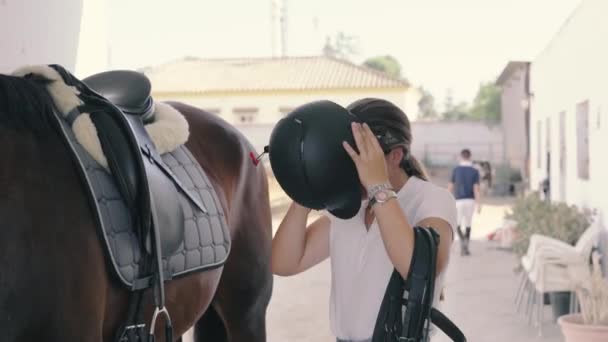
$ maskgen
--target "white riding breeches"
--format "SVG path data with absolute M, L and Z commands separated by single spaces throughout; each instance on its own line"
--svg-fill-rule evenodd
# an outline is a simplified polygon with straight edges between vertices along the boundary
M 460 199 L 456 201 L 457 217 L 457 223 L 461 228 L 471 227 L 472 223 L 472 218 L 474 213 L 475 207 L 475 199 Z

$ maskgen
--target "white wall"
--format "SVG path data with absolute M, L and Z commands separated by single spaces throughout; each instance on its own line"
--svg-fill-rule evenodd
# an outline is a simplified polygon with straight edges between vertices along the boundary
M 402 107 L 405 111 L 410 121 L 416 121 L 420 115 L 419 110 L 418 103 L 422 95 L 418 89 L 412 87 L 406 92 L 405 99 L 405 103 L 403 107 Z
M 479 122 L 462 121 L 448 122 L 441 121 L 433 122 L 417 121 L 419 122 L 412 122 L 412 133 L 413 137 L 412 150 L 413 155 L 422 161 L 426 159 L 429 163 L 443 165 L 453 165 L 457 163 L 460 151 L 464 148 L 470 149 L 472 153 L 472 158 L 476 160 L 486 160 L 492 162 L 494 165 L 503 163 L 504 157 L 504 147 L 502 130 L 500 126 L 495 126 L 491 127 Z
M 221 109 L 220 115 L 229 122 L 236 123 L 236 117 L 232 112 L 232 108 L 243 107 L 254 107 L 259 108 L 259 113 L 255 124 L 274 124 L 283 116 L 279 111 L 279 107 L 289 107 L 293 108 L 311 102 L 319 100 L 331 100 L 343 106 L 345 106 L 361 98 L 368 97 L 378 97 L 391 101 L 402 109 L 407 113 L 412 112 L 417 113 L 417 100 L 415 106 L 412 105 L 412 100 L 406 102 L 406 96 L 403 90 L 391 91 L 393 90 L 373 91 L 365 90 L 367 91 L 351 91 L 329 92 L 325 93 L 319 92 L 303 93 L 299 94 L 289 93 L 275 93 L 232 96 L 169 96 L 154 94 L 153 95 L 156 100 L 172 100 L 184 102 L 205 109 Z
M 546 118 L 551 117 L 551 186 L 552 198 L 583 206 L 598 208 L 605 223 L 608 212 L 608 155 L 606 151 L 608 144 L 608 93 L 607 89 L 608 71 L 608 21 L 606 17 L 608 10 L 608 1 L 600 0 L 585 0 L 574 13 L 544 50 L 531 64 L 531 90 L 532 94 L 530 130 L 531 138 L 531 187 L 538 190 L 538 185 L 546 176 L 545 144 L 546 134 Z M 589 100 L 590 180 L 579 179 L 577 175 L 576 104 Z M 560 198 L 559 147 L 559 114 L 564 110 L 566 114 L 566 169 L 565 198 Z M 540 167 L 537 166 L 537 144 L 539 140 L 542 144 L 541 154 L 542 160 Z M 538 137 L 537 128 L 537 121 L 542 121 L 542 134 Z
M 21 66 L 29 64 L 50 64 L 55 63 L 60 64 L 73 71 L 75 67 L 82 5 L 82 0 L 0 0 L 0 72 L 8 73 Z
M 526 166 L 526 152 L 525 111 L 521 105 L 521 101 L 526 98 L 525 84 L 526 78 L 526 67 L 522 68 L 512 73 L 508 80 L 502 85 L 501 102 L 502 125 L 505 148 L 505 157 L 511 167 L 517 168 L 521 171 L 523 176 Z

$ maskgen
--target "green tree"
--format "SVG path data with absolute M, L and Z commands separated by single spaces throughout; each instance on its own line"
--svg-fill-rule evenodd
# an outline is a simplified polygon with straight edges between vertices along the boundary
M 442 114 L 442 119 L 447 120 L 463 120 L 470 119 L 470 115 L 468 105 L 464 100 L 456 105 L 452 105 L 449 107 L 446 106 L 446 110 Z
M 498 123 L 501 119 L 501 92 L 499 88 L 491 82 L 481 84 L 470 111 L 470 115 L 472 119 L 484 121 L 491 123 Z
M 366 59 L 363 64 L 368 67 L 385 73 L 395 77 L 400 78 L 401 76 L 401 65 L 394 57 L 389 55 L 383 56 L 378 56 Z
M 435 100 L 432 94 L 427 90 L 420 86 L 419 90 L 421 97 L 418 102 L 419 112 L 420 112 L 419 117 L 426 119 L 434 119 L 440 117 L 435 107 Z
M 466 102 L 461 102 L 455 106 L 454 102 L 451 89 L 448 89 L 447 92 L 446 97 L 444 101 L 444 111 L 441 115 L 443 120 L 462 120 L 469 119 L 469 111 L 468 106 Z

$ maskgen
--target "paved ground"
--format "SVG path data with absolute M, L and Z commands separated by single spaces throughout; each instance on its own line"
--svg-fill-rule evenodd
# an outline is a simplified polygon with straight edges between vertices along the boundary
M 473 255 L 467 258 L 461 258 L 454 249 L 446 281 L 446 300 L 442 305 L 441 310 L 447 315 L 463 330 L 469 341 L 517 342 L 535 341 L 539 342 L 562 341 L 558 327 L 552 320 L 550 306 L 545 307 L 544 315 L 543 336 L 538 338 L 538 329 L 527 324 L 526 316 L 522 314 L 516 314 L 513 302 L 518 283 L 518 276 L 513 272 L 514 258 L 511 253 L 498 249 L 496 243 L 475 241 L 471 247 Z M 445 336 L 438 336 L 432 341 L 437 342 L 444 342 L 451 341 Z
M 475 240 L 471 247 L 473 255 L 467 258 L 460 258 L 457 246 L 453 251 L 446 281 L 446 300 L 442 305 L 442 311 L 450 317 L 465 332 L 469 341 L 476 342 L 494 341 L 499 342 L 507 341 L 532 342 L 562 341 L 557 325 L 551 321 L 550 307 L 545 307 L 544 337 L 537 337 L 537 329 L 528 325 L 525 316 L 516 314 L 513 301 L 517 286 L 517 276 L 513 271 L 515 259 L 511 253 L 497 249 L 496 243 L 484 242 L 486 235 L 499 226 L 511 202 L 509 199 L 487 199 L 481 213 L 475 217 L 473 236 Z M 329 263 L 325 262 L 302 274 L 288 278 L 276 277 L 273 295 L 268 314 L 268 342 L 324 342 L 334 341 L 329 329 L 328 316 L 328 302 L 330 282 Z M 445 342 L 450 340 L 441 334 L 435 337 L 435 342 Z M 282 212 L 275 211 L 275 225 L 279 222 Z
M 465 258 L 460 257 L 456 246 L 453 251 L 446 281 L 446 301 L 442 303 L 441 310 L 457 324 L 467 335 L 468 341 L 477 342 L 491 341 L 496 342 L 537 342 L 562 341 L 557 325 L 552 322 L 549 307 L 545 307 L 544 337 L 538 337 L 537 329 L 528 325 L 525 316 L 516 314 L 513 301 L 517 286 L 517 275 L 512 271 L 516 264 L 514 256 L 510 253 L 499 249 L 495 243 L 484 241 L 487 234 L 498 227 L 511 202 L 507 199 L 487 199 L 481 213 L 474 218 L 473 243 L 471 247 L 473 256 Z M 268 342 L 328 342 L 335 341 L 331 334 L 328 321 L 328 303 L 330 283 L 329 263 L 327 261 L 304 273 L 291 277 L 275 277 L 274 291 L 268 312 L 267 322 Z M 286 207 L 278 198 L 273 201 L 275 205 L 273 222 L 276 229 Z M 450 340 L 440 334 L 434 338 L 433 342 L 446 342 Z

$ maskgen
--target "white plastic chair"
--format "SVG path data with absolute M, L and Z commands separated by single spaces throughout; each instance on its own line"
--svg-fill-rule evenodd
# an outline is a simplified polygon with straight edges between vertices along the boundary
M 596 242 L 599 231 L 597 226 L 598 222 L 597 218 L 594 217 L 590 226 L 580 237 L 575 246 L 572 246 L 560 240 L 542 235 L 538 234 L 534 234 L 531 236 L 529 246 L 526 254 L 521 259 L 522 268 L 526 272 L 522 272 L 520 285 L 516 297 L 516 303 L 518 302 L 526 281 L 528 278 L 528 274 L 532 268 L 533 265 L 534 255 L 541 246 L 551 246 L 561 250 L 574 250 L 583 255 L 589 255 L 594 243 Z
M 524 292 L 526 292 L 528 301 L 526 311 L 531 323 L 533 314 L 533 306 L 537 303 L 537 318 L 536 323 L 539 327 L 539 334 L 542 334 L 542 304 L 544 292 L 574 291 L 574 285 L 570 279 L 569 272 L 576 272 L 587 267 L 589 256 L 597 239 L 599 232 L 597 220 L 594 219 L 592 224 L 583 234 L 574 246 L 552 238 L 536 234 L 531 237 L 530 245 L 526 254 L 521 260 L 523 269 L 521 282 L 516 297 L 517 312 L 523 302 Z M 573 312 L 576 307 L 575 299 L 572 295 L 569 312 Z

